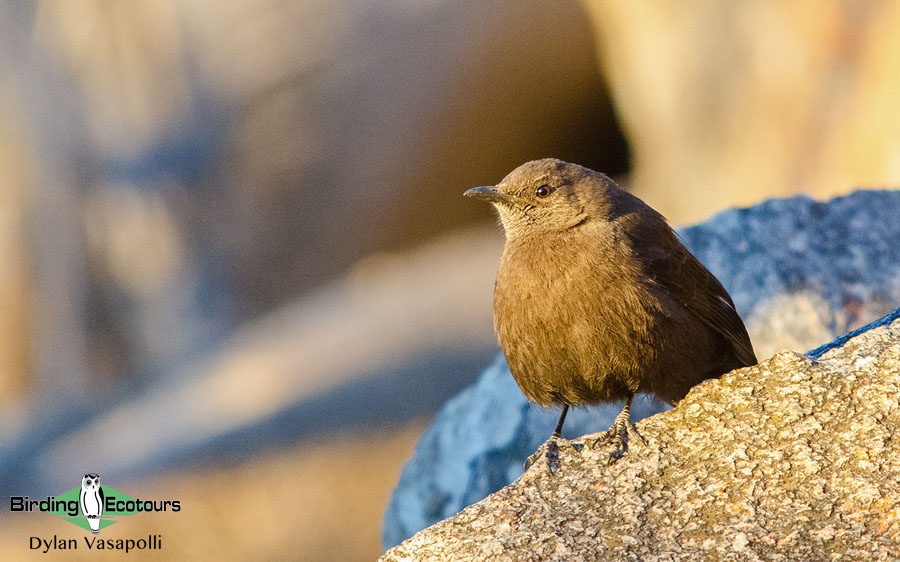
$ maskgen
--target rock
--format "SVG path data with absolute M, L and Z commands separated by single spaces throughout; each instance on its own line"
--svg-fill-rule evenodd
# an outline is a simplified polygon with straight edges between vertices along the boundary
M 550 434 L 560 412 L 531 406 L 518 389 L 501 354 L 474 384 L 446 403 L 419 443 L 414 457 L 404 468 L 400 483 L 394 492 L 385 517 L 383 540 L 386 545 L 396 545 L 416 531 L 449 516 L 519 477 L 523 471 L 523 462 Z M 568 414 L 564 432 L 565 438 L 575 437 L 608 426 L 621 408 L 621 404 L 607 404 L 588 409 L 574 409 Z M 664 405 L 641 397 L 632 406 L 632 416 L 638 420 L 668 408 Z
M 729 209 L 698 225 L 679 231 L 686 245 L 711 269 L 729 290 L 750 331 L 758 357 L 769 357 L 777 348 L 810 349 L 894 308 L 888 304 L 900 302 L 900 234 L 895 217 L 900 216 L 900 191 L 861 191 L 823 203 L 803 197 L 767 201 L 748 209 Z M 531 407 L 516 386 L 501 357 L 474 384 L 445 405 L 419 443 L 412 459 L 407 463 L 385 515 L 383 540 L 386 547 L 397 544 L 422 528 L 451 515 L 513 481 L 521 472 L 522 461 L 550 435 L 558 412 Z M 566 423 L 566 438 L 607 428 L 621 406 L 617 404 L 575 410 Z M 634 420 L 665 410 L 665 406 L 639 396 L 632 413 Z
M 487 217 L 489 210 L 460 200 L 464 188 L 498 180 L 522 161 L 551 154 L 569 153 L 575 160 L 599 160 L 598 166 L 624 170 L 624 140 L 615 134 L 615 120 L 596 61 L 589 19 L 580 3 L 569 0 L 551 5 L 535 0 L 511 4 L 440 0 L 424 3 L 303 2 L 286 6 L 258 0 L 242 0 L 248 7 L 268 8 L 279 25 L 246 26 L 245 9 L 212 18 L 208 8 L 195 12 L 193 31 L 201 38 L 198 58 L 215 71 L 215 79 L 233 83 L 241 90 L 226 98 L 238 108 L 222 174 L 215 179 L 208 203 L 232 227 L 221 232 L 239 296 L 258 310 L 343 271 L 359 259 L 374 252 L 400 250 L 438 233 Z M 533 39 L 551 29 L 564 30 L 551 41 Z
M 566 451 L 561 469 L 554 476 L 538 463 L 515 483 L 420 533 L 385 554 L 380 560 L 632 560 L 741 559 L 825 560 L 837 555 L 843 560 L 887 560 L 900 558 L 900 447 L 893 437 L 900 429 L 900 313 L 900 308 L 862 333 L 821 353 L 817 359 L 785 350 L 758 365 L 733 371 L 714 381 L 695 387 L 676 408 L 637 424 L 648 445 L 632 442 L 629 453 L 609 467 L 605 462 L 611 447 Z M 594 434 L 575 441 L 589 444 Z
M 100 466 L 107 481 L 143 480 L 160 470 L 170 471 L 185 465 L 225 463 L 263 454 L 266 449 L 315 440 L 332 440 L 333 435 L 424 419 L 473 381 L 495 353 L 490 315 L 491 286 L 482 282 L 496 272 L 496 260 L 502 248 L 502 234 L 489 226 L 455 232 L 410 251 L 368 260 L 349 275 L 244 326 L 220 346 L 192 361 L 173 365 L 169 373 L 135 393 L 104 403 L 105 411 L 91 410 L 85 402 L 71 401 L 64 408 L 36 410 L 23 414 L 0 409 L 0 481 L 9 489 L 45 490 L 54 494 L 68 483 L 66 466 Z
M 758 357 L 767 357 L 779 349 L 807 350 L 893 310 L 900 301 L 900 229 L 896 223 L 900 212 L 900 191 L 862 191 L 821 203 L 804 196 L 768 200 L 748 208 L 726 210 L 699 224 L 679 231 L 686 245 L 722 282 L 729 291 L 751 334 Z

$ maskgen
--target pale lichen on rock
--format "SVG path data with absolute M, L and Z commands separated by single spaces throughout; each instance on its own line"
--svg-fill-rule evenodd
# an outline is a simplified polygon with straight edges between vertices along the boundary
M 419 533 L 383 555 L 382 560 L 678 560 L 696 557 L 721 560 L 823 560 L 827 559 L 884 560 L 900 558 L 900 446 L 895 438 L 900 428 L 900 322 L 895 311 L 892 322 L 877 326 L 815 357 L 784 351 L 754 367 L 744 368 L 694 388 L 676 408 L 641 421 L 637 427 L 648 444 L 632 441 L 630 452 L 609 467 L 605 462 L 610 452 L 604 448 L 564 449 L 560 470 L 553 476 L 539 463 L 512 484 L 450 518 Z M 591 443 L 595 436 L 587 435 L 574 442 Z

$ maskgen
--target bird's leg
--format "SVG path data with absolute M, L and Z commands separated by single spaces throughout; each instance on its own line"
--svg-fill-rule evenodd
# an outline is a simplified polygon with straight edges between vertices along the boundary
M 607 431 L 594 441 L 591 448 L 596 448 L 597 444 L 613 442 L 617 447 L 610 455 L 609 464 L 622 457 L 628 448 L 628 443 L 630 435 L 635 435 L 642 443 L 646 445 L 646 441 L 638 432 L 630 420 L 630 407 L 633 399 L 633 395 L 629 395 L 622 410 L 616 417 L 612 425 Z
M 560 438 L 563 427 L 567 413 L 569 407 L 568 404 L 564 404 L 559 418 L 556 426 L 553 433 L 552 432 L 551 438 Z
M 557 441 L 564 441 L 561 437 L 561 433 L 568 410 L 568 404 L 564 404 L 558 422 L 554 431 L 550 438 L 535 451 L 526 461 L 524 467 L 526 471 L 529 468 L 542 456 L 546 457 L 546 463 L 552 475 L 559 469 L 559 445 Z M 577 451 L 580 448 L 573 446 Z

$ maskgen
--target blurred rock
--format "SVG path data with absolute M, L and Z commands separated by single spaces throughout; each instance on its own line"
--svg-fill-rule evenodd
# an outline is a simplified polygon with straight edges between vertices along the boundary
M 31 345 L 30 335 L 33 328 L 32 301 L 35 297 L 33 286 L 33 272 L 28 253 L 28 236 L 27 213 L 33 194 L 33 181 L 27 161 L 29 157 L 5 137 L 0 139 L 0 312 L 0 390 L 0 408 L 10 408 L 29 391 L 32 383 L 28 378 L 32 370 Z M 0 103 L 0 125 L 4 125 L 4 130 L 13 130 L 11 119 L 3 111 L 4 104 Z M 0 99 L 4 92 L 0 83 Z
M 36 3 L 3 2 L 0 6 L 0 128 L 3 132 L 0 161 L 2 186 L 3 239 L 0 246 L 8 246 L 5 289 L 15 292 L 6 295 L 4 320 L 13 323 L 3 338 L 12 363 L 4 374 L 11 384 L 1 386 L 0 432 L 19 430 L 36 403 L 83 399 L 96 389 L 90 386 L 83 308 L 87 283 L 78 214 L 78 175 L 72 168 L 72 153 L 79 153 L 83 138 L 73 133 L 75 120 L 67 79 L 38 61 L 47 59 L 35 40 L 33 22 Z
M 248 319 L 341 272 L 370 252 L 411 247 L 423 238 L 487 216 L 486 210 L 460 203 L 458 192 L 478 182 L 495 181 L 521 161 L 552 154 L 614 173 L 627 170 L 627 152 L 596 64 L 594 40 L 585 9 L 575 0 L 547 4 L 536 0 L 513 4 L 466 1 L 399 2 L 238 0 L 225 5 L 207 0 L 183 2 L 140 0 L 123 5 L 42 3 L 35 16 L 38 39 L 45 43 L 54 63 L 69 72 L 84 113 L 87 152 L 100 162 L 98 183 L 119 183 L 124 179 L 147 187 L 173 183 L 188 207 L 172 211 L 181 220 L 187 245 L 203 247 L 225 265 L 237 320 Z
M 594 40 L 585 8 L 575 0 L 547 4 L 534 0 L 514 4 L 466 1 L 395 2 L 238 0 L 224 4 L 207 0 L 57 3 L 0 1 L 0 82 L 11 81 L 20 88 L 20 103 L 11 106 L 27 129 L 16 138 L 40 175 L 34 199 L 61 202 L 31 207 L 37 282 L 55 294 L 39 296 L 38 336 L 30 347 L 35 356 L 34 397 L 45 404 L 64 400 L 73 387 L 87 399 L 143 384 L 252 319 L 341 274 L 371 253 L 407 249 L 460 225 L 487 218 L 489 211 L 459 197 L 466 187 L 495 180 L 526 159 L 552 154 L 614 173 L 626 171 L 628 156 L 596 63 Z
M 100 158 L 112 160 L 135 158 L 166 137 L 173 126 L 189 116 L 193 97 L 186 66 L 190 52 L 181 35 L 177 3 L 173 0 L 133 0 L 127 3 L 70 2 L 60 3 L 50 1 L 36 2 L 33 16 L 21 10 L 16 14 L 23 19 L 33 17 L 33 38 L 47 47 L 47 54 L 60 71 L 71 72 L 75 91 L 69 93 L 80 102 L 87 134 L 82 140 Z
M 502 235 L 493 227 L 455 232 L 413 251 L 374 256 L 342 278 L 245 327 L 203 356 L 179 363 L 144 389 L 97 406 L 77 402 L 53 409 L 21 412 L 16 419 L 0 419 L 0 489 L 30 489 L 32 494 L 55 493 L 69 481 L 72 466 L 90 467 L 112 480 L 136 479 L 201 460 L 211 464 L 240 459 L 278 446 L 319 439 L 324 435 L 379 427 L 431 416 L 442 403 L 468 385 L 497 350 L 490 319 L 491 283 L 502 246 Z
M 788 348 L 806 350 L 890 311 L 900 298 L 900 191 L 860 191 L 822 204 L 805 197 L 766 201 L 752 208 L 727 210 L 700 224 L 679 230 L 685 245 L 724 283 L 747 325 L 758 357 L 767 358 L 777 349 Z M 419 530 L 454 513 L 514 480 L 521 472 L 522 461 L 550 435 L 557 413 L 530 406 L 515 384 L 501 357 L 474 385 L 447 402 L 421 440 L 412 459 L 407 463 L 386 513 L 383 536 L 386 547 L 397 544 Z M 586 412 L 576 410 L 566 425 L 566 435 L 571 437 L 608 428 L 621 406 L 617 404 L 592 407 Z M 664 410 L 664 406 L 639 400 L 632 414 L 634 420 Z
M 220 3 L 198 0 L 183 9 L 198 61 L 216 92 L 234 106 L 222 172 L 209 180 L 215 187 L 205 200 L 219 222 L 211 234 L 226 255 L 244 314 L 252 314 L 341 271 L 369 252 L 409 247 L 442 231 L 488 216 L 488 210 L 460 201 L 460 189 L 500 180 L 507 170 L 528 159 L 554 154 L 619 174 L 627 169 L 627 156 L 594 56 L 594 41 L 584 7 L 572 0 L 549 4 L 536 0 L 513 3 L 465 1 L 398 2 L 318 1 L 288 4 L 266 0 L 243 0 L 221 10 Z
M 858 3 L 829 0 L 822 2 L 724 3 L 713 0 L 674 3 L 663 0 L 644 2 L 616 2 L 585 0 L 598 38 L 598 55 L 634 155 L 631 187 L 665 215 L 679 222 L 697 220 L 728 205 L 746 205 L 767 197 L 803 192 L 821 198 L 844 193 L 852 186 L 900 184 L 900 113 L 896 109 L 896 93 L 900 88 L 900 34 L 900 4 L 890 2 Z
M 611 446 L 564 451 L 559 472 L 553 475 L 538 463 L 511 486 L 420 533 L 382 557 L 384 561 L 509 559 L 514 560 L 760 560 L 764 559 L 823 560 L 838 556 L 843 560 L 896 560 L 900 554 L 900 525 L 896 510 L 900 480 L 900 447 L 893 437 L 900 429 L 900 308 L 863 333 L 815 359 L 785 350 L 758 365 L 740 369 L 694 389 L 674 409 L 638 424 L 646 446 L 635 440 L 626 456 L 607 467 Z M 596 434 L 578 441 L 588 445 Z

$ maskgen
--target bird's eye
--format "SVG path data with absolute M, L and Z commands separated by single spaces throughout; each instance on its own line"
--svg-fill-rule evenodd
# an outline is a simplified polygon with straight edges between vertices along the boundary
M 549 196 L 554 189 L 544 183 L 537 188 L 536 193 L 537 198 L 545 198 Z

